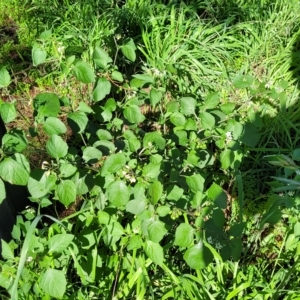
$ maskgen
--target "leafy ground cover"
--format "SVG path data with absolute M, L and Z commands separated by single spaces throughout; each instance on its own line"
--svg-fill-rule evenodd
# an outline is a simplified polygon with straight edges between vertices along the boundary
M 118 1 L 15 1 L 1 1 L 0 40 L 3 45 L 0 60 L 1 116 L 8 130 L 2 140 L 0 167 L 1 201 L 5 198 L 4 181 L 27 187 L 32 204 L 17 217 L 10 241 L 2 241 L 2 253 L 0 281 L 2 299 L 299 299 L 299 271 L 299 160 L 298 55 L 300 10 L 297 1 L 188 1 L 184 2 Z

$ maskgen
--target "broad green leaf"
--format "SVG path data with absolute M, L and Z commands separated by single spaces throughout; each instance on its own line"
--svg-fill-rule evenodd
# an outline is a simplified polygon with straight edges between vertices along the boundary
M 83 154 L 82 157 L 85 162 L 91 164 L 96 163 L 102 156 L 102 152 L 100 151 L 96 148 L 88 146 L 83 150 Z
M 28 145 L 28 141 L 25 135 L 24 131 L 17 129 L 12 129 L 2 137 L 2 143 L 4 152 L 9 153 L 21 152 L 26 149 L 27 145 Z
M 132 39 L 129 40 L 129 41 L 120 47 L 123 54 L 126 58 L 133 62 L 136 60 L 136 52 L 135 54 L 136 47 Z
M 63 298 L 64 295 L 66 290 L 67 283 L 66 278 L 64 272 L 59 270 L 49 268 L 40 276 L 39 283 L 40 287 L 45 294 L 51 297 L 57 298 L 59 299 Z
M 211 251 L 201 242 L 197 243 L 199 244 L 194 245 L 187 250 L 184 255 L 184 259 L 191 268 L 194 269 L 198 270 L 203 269 L 209 265 L 213 260 L 213 255 Z
M 30 164 L 28 160 L 25 156 L 26 155 L 24 155 L 20 153 L 16 153 L 11 156 L 11 158 L 12 158 L 17 162 L 29 173 L 30 173 Z
M 158 220 L 153 220 L 155 221 L 151 222 L 149 226 L 147 226 L 148 236 L 149 240 L 150 240 L 155 243 L 159 243 L 163 238 L 167 232 L 166 228 L 164 223 Z
M 17 114 L 16 108 L 14 103 L 9 103 L 5 102 L 1 104 L 0 109 L 1 117 L 4 123 L 8 123 L 12 121 L 16 118 Z M 0 79 L 0 85 L 1 83 L 1 77 Z
M 194 237 L 194 229 L 191 225 L 184 223 L 182 223 L 176 228 L 174 245 L 178 245 L 180 247 L 189 247 L 193 241 Z
M 247 145 L 254 148 L 260 139 L 261 135 L 258 131 L 258 128 L 252 124 L 250 123 L 246 123 L 244 126 L 244 130 L 242 136 L 240 140 Z
M 140 81 L 144 84 L 145 83 L 150 83 L 154 84 L 155 82 L 155 80 L 153 76 L 146 74 L 137 74 L 133 75 L 134 78 Z
M 192 192 L 196 193 L 198 191 L 203 191 L 204 187 L 204 183 L 205 179 L 199 174 L 194 174 L 194 175 L 187 177 L 186 178 L 186 182 L 189 187 L 190 188 Z
M 119 222 L 113 222 L 112 224 L 108 224 L 105 229 L 104 233 L 103 240 L 106 246 L 111 246 L 115 244 L 121 237 L 124 233 L 124 230 L 122 226 Z
M 85 113 L 94 113 L 93 109 L 87 104 L 85 102 L 81 101 L 82 102 L 79 102 L 78 106 L 78 110 Z
M 186 119 L 182 113 L 178 112 L 174 112 L 170 117 L 170 119 L 171 123 L 175 125 L 176 126 L 184 126 L 186 122 Z
M 145 118 L 141 111 L 140 107 L 139 107 L 136 105 L 128 105 L 124 110 L 124 116 L 130 123 L 135 124 L 141 123 L 141 122 L 145 120 Z
M 79 111 L 81 112 L 74 112 L 68 113 L 67 118 L 68 116 L 68 123 L 72 130 L 77 133 L 83 133 L 88 123 L 88 119 L 87 115 L 83 112 Z
M 138 140 L 140 139 L 134 138 L 128 140 L 128 145 L 131 152 L 137 152 L 139 148 L 140 149 L 141 147 L 141 142 Z
M 238 122 L 234 119 L 229 119 L 225 131 L 227 132 L 231 132 L 233 136 L 233 139 L 236 140 L 242 135 L 244 129 L 242 124 Z
M 150 163 L 143 167 L 142 173 L 146 178 L 153 179 L 157 179 L 158 176 L 160 172 L 161 163 Z
M 204 102 L 204 108 L 207 109 L 212 109 L 216 107 L 219 103 L 220 96 L 218 92 L 215 92 L 208 94 Z
M 111 63 L 112 61 L 113 60 L 109 57 L 108 53 L 101 48 L 97 46 L 96 46 L 93 53 L 93 58 L 97 66 L 99 66 L 101 68 L 106 69 L 107 65 Z
M 161 183 L 157 180 L 150 184 L 148 192 L 150 197 L 150 200 L 151 204 L 156 205 L 157 203 L 161 198 L 163 191 L 163 187 Z
M 225 221 L 225 216 L 223 210 L 219 208 L 216 209 L 214 209 L 212 215 L 212 219 L 214 223 L 219 229 L 223 229 L 224 225 L 226 220 Z M 220 198 L 219 199 L 219 204 L 217 200 L 216 203 L 216 205 L 219 207 L 223 204 Z M 227 203 L 227 198 L 226 201 Z
M 34 99 L 33 105 L 36 111 L 37 109 L 38 113 L 38 118 L 51 117 L 56 117 L 58 114 L 60 110 L 60 104 L 58 96 L 54 93 L 39 93 Z
M 48 241 L 48 248 L 49 248 L 48 252 L 50 253 L 57 252 L 61 252 L 66 249 L 70 245 L 74 238 L 74 235 L 70 234 L 55 234 L 55 235 L 51 237 Z
M 32 52 L 32 57 L 33 65 L 36 66 L 40 65 L 40 64 L 44 63 L 47 57 L 47 53 L 46 50 L 45 50 L 36 43 L 33 45 Z
M 150 92 L 150 103 L 153 107 L 154 106 L 159 103 L 162 99 L 162 94 L 161 92 L 156 90 L 157 89 L 152 88 Z
M 168 215 L 170 211 L 170 207 L 165 205 L 166 206 L 161 206 L 157 207 L 156 211 L 159 216 L 164 217 Z
M 241 238 L 230 239 L 230 245 L 232 257 L 234 261 L 238 261 L 241 255 L 242 251 L 242 242 Z
M 93 175 L 84 171 L 80 171 L 82 172 L 78 172 L 72 177 L 72 181 L 75 183 L 76 189 L 77 196 L 78 195 L 83 195 L 87 193 L 93 188 L 94 184 L 94 182 Z
M 231 226 L 228 232 L 230 236 L 237 237 L 241 237 L 245 228 L 245 223 L 238 223 L 240 224 L 235 224 Z
M 143 139 L 143 147 L 146 148 L 150 147 L 153 145 L 155 145 L 158 149 L 163 150 L 164 150 L 166 142 L 165 140 L 159 132 L 155 131 L 154 132 L 150 132 L 146 133 Z
M 131 213 L 135 215 L 138 215 L 145 211 L 147 206 L 148 206 L 148 203 L 146 199 L 138 199 L 134 200 L 130 200 L 126 205 L 126 211 Z
M 109 156 L 116 151 L 115 144 L 110 141 L 105 140 L 101 140 L 94 143 L 93 146 L 102 152 L 103 156 Z
M 190 115 L 195 113 L 195 107 L 196 109 L 197 102 L 194 98 L 190 97 L 184 97 L 179 100 L 180 104 L 180 108 L 181 112 L 185 115 Z
M 60 169 L 59 167 L 60 172 L 60 176 L 63 178 L 66 178 L 71 176 L 75 174 L 77 170 L 76 166 L 74 166 L 68 163 L 64 163 L 60 164 Z
M 215 123 L 215 119 L 213 115 L 207 112 L 201 112 L 199 116 L 200 116 L 200 118 L 201 126 L 206 129 L 212 129 L 214 127 Z
M 124 80 L 124 79 L 121 73 L 117 71 L 113 71 L 111 75 L 112 79 L 117 81 L 119 82 L 123 82 Z
M 74 65 L 73 70 L 74 74 L 77 79 L 83 83 L 87 84 L 91 83 L 95 81 L 95 76 L 94 71 L 90 65 L 86 62 L 82 61 L 79 61 Z
M 47 142 L 46 147 L 47 152 L 49 155 L 57 160 L 66 156 L 68 152 L 68 147 L 67 143 L 63 141 L 63 139 L 59 136 L 55 134 L 53 134 L 49 139 Z
M 129 242 L 127 246 L 127 250 L 130 251 L 134 249 L 138 249 L 142 247 L 143 245 L 143 241 L 141 237 L 142 236 L 136 235 L 132 235 L 130 238 Z
M 8 243 L 6 242 L 2 239 L 1 240 L 1 246 L 2 250 L 1 254 L 4 259 L 9 260 L 14 260 L 14 254 Z
M 109 202 L 113 205 L 117 207 L 120 207 L 126 205 L 129 200 L 130 196 L 130 191 L 125 182 L 121 181 L 113 181 L 107 188 L 107 195 Z
M 234 160 L 234 155 L 233 151 L 229 149 L 226 149 L 222 151 L 220 155 L 220 159 L 222 167 L 222 168 L 226 170 L 227 169 L 230 167 Z
M 4 183 L 0 177 L 0 205 L 6 198 L 6 191 Z
M 185 146 L 187 145 L 189 141 L 187 136 L 187 132 L 183 130 L 176 130 L 174 133 L 175 137 L 175 141 L 178 145 Z
M 64 123 L 59 119 L 55 117 L 48 117 L 46 120 L 46 121 L 43 126 L 44 131 L 50 135 L 57 134 L 62 134 L 66 132 L 67 130 L 67 129 Z
M 156 264 L 161 266 L 163 263 L 164 257 L 163 248 L 157 243 L 155 243 L 149 240 L 147 240 L 144 244 L 144 250 L 147 256 Z
M 102 129 L 99 129 L 96 133 L 97 137 L 101 140 L 112 140 L 113 138 L 110 132 L 106 130 Z
M 63 204 L 67 207 L 68 206 L 72 203 L 74 203 L 76 199 L 76 186 L 74 182 L 70 180 L 62 180 L 56 187 L 56 198 Z
M 213 183 L 207 191 L 207 194 L 210 199 L 214 201 L 217 206 L 222 209 L 226 209 L 227 205 L 227 200 L 228 198 L 225 192 L 224 191 L 218 184 L 214 183 Z
M 220 105 L 221 111 L 227 115 L 228 115 L 233 112 L 235 108 L 235 104 L 233 103 L 224 103 L 226 104 L 222 104 L 221 107 Z
M 247 88 L 251 86 L 254 81 L 254 78 L 250 75 L 238 75 L 240 76 L 236 76 L 233 80 L 233 83 L 234 87 L 241 89 Z
M 168 187 L 167 192 L 168 190 L 167 198 L 168 200 L 172 200 L 177 201 L 182 197 L 184 190 L 176 185 L 171 185 L 173 186 Z
M 28 180 L 28 189 L 30 193 L 33 198 L 41 198 L 48 194 L 53 187 L 54 189 L 54 187 L 56 180 L 56 176 L 53 176 L 46 171 L 37 169 L 32 171 Z
M 3 160 L 0 164 L 0 177 L 4 180 L 12 184 L 25 186 L 26 185 L 28 181 L 29 175 L 28 171 L 24 168 L 25 167 L 13 159 L 9 157 Z
M 100 77 L 97 82 L 97 84 L 94 90 L 93 91 L 93 100 L 96 102 L 103 100 L 110 92 L 111 90 L 111 83 L 104 77 Z
M 44 41 L 49 40 L 52 36 L 52 30 L 50 29 L 51 30 L 46 30 L 41 33 L 39 37 L 39 39 L 44 40 Z
M 124 167 L 126 163 L 126 158 L 123 153 L 118 153 L 110 156 L 106 159 L 102 167 L 101 171 L 101 175 L 104 176 L 107 174 L 116 172 Z

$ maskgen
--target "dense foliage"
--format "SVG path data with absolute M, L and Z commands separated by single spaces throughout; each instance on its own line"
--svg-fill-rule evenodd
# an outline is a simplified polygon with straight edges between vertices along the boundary
M 0 61 L 1 117 L 9 130 L 2 138 L 0 154 L 0 201 L 6 198 L 4 182 L 27 187 L 31 204 L 17 218 L 10 242 L 2 240 L 2 255 L 0 281 L 2 299 L 297 299 L 299 279 L 299 171 L 300 150 L 298 129 L 299 109 L 296 105 L 299 95 L 297 87 L 299 58 L 297 48 L 299 7 L 296 0 L 284 4 L 280 1 L 198 1 L 153 3 L 145 1 L 31 1 L 15 2 L 4 1 L 0 8 L 7 15 L 0 19 L 0 38 L 4 44 Z

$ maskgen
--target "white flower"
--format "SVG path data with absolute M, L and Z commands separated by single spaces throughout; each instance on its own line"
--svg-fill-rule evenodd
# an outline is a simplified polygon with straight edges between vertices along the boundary
M 225 136 L 226 134 L 226 143 L 228 143 L 233 140 L 232 132 L 228 131 L 229 132 L 226 132 Z
M 292 197 L 293 195 L 294 197 L 295 192 L 294 191 L 290 191 L 289 190 L 288 195 Z
M 270 81 L 265 84 L 265 88 L 269 89 L 272 85 L 273 83 L 273 81 Z
M 33 257 L 29 256 L 26 261 L 29 262 L 31 262 L 33 259 Z
M 207 238 L 207 242 L 210 244 L 214 243 L 213 242 L 213 240 L 211 236 Z
M 223 247 L 223 245 L 218 242 L 215 244 L 215 248 L 218 250 L 222 249 Z

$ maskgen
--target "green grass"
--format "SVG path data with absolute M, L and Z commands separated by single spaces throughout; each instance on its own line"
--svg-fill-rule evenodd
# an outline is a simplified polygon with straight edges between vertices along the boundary
M 96 1 L 51 1 L 45 0 L 35 1 L 3 0 L 0 5 L 0 42 L 4 45 L 0 51 L 0 68 L 5 65 L 12 76 L 13 84 L 6 89 L 0 90 L 0 98 L 19 99 L 23 104 L 30 100 L 34 89 L 57 92 L 60 96 L 68 96 L 73 110 L 81 100 L 91 105 L 90 91 L 81 83 L 75 83 L 71 68 L 65 61 L 70 56 L 93 64 L 93 51 L 96 46 L 103 48 L 113 59 L 124 78 L 122 86 L 115 81 L 112 90 L 118 109 L 143 101 L 147 104 L 153 100 L 147 93 L 147 84 L 138 99 L 129 100 L 131 93 L 140 91 L 130 86 L 133 75 L 144 73 L 155 78 L 154 89 L 164 94 L 163 100 L 147 118 L 149 129 L 155 119 L 157 128 L 169 120 L 173 112 L 170 105 L 182 97 L 193 97 L 203 106 L 209 93 L 219 91 L 221 104 L 234 104 L 232 115 L 227 115 L 216 132 L 216 139 L 206 146 L 207 130 L 198 132 L 202 137 L 202 143 L 216 158 L 220 156 L 222 148 L 213 144 L 227 131 L 234 132 L 235 127 L 222 127 L 222 123 L 232 118 L 244 125 L 250 115 L 260 114 L 260 118 L 251 123 L 256 124 L 260 139 L 255 146 L 246 145 L 241 147 L 243 162 L 237 172 L 224 171 L 219 161 L 208 170 L 207 178 L 212 178 L 230 194 L 230 204 L 226 212 L 226 226 L 241 222 L 245 222 L 245 229 L 242 237 L 243 253 L 240 258 L 225 260 L 218 251 L 208 244 L 214 257 L 213 263 L 200 270 L 192 270 L 183 258 L 183 252 L 172 246 L 174 241 L 170 238 L 164 247 L 166 261 L 159 267 L 141 251 L 127 251 L 125 245 L 109 248 L 108 255 L 96 246 L 88 253 L 71 245 L 69 257 L 60 257 L 62 268 L 68 276 L 67 290 L 63 299 L 164 299 L 298 299 L 299 273 L 299 221 L 297 193 L 290 197 L 286 191 L 282 199 L 274 193 L 275 183 L 270 184 L 271 176 L 292 176 L 287 169 L 271 166 L 263 157 L 272 154 L 291 155 L 295 149 L 300 149 L 299 134 L 300 111 L 297 105 L 299 97 L 300 33 L 299 26 L 300 8 L 297 0 L 285 1 L 276 0 L 246 1 L 206 0 L 180 2 L 176 1 Z M 15 253 L 19 260 L 11 297 L 16 297 L 17 287 L 23 284 L 22 291 L 25 295 L 28 282 L 21 275 L 23 268 L 28 272 L 36 266 L 25 262 L 31 236 L 46 248 L 51 237 L 63 233 L 57 224 L 35 230 L 37 219 L 30 225 L 28 220 L 20 227 L 25 237 L 18 241 Z M 95 212 L 103 203 L 92 204 L 84 198 L 84 209 L 62 220 L 69 232 L 80 235 L 79 225 L 86 229 L 86 240 L 95 238 L 100 244 L 104 230 L 100 231 L 94 222 L 98 218 Z M 232 82 L 237 75 L 251 75 L 268 86 L 267 90 L 254 95 L 250 89 L 237 89 Z M 31 47 L 35 43 L 48 53 L 45 63 L 34 67 L 31 60 Z M 122 55 L 122 47 L 131 38 L 137 47 L 137 58 L 134 63 Z M 56 268 L 53 256 L 46 253 L 40 254 L 37 272 L 44 273 L 47 267 Z M 122 225 L 131 234 L 131 217 L 122 219 Z M 179 217 L 187 224 L 192 213 L 181 207 L 184 217 Z M 280 218 L 276 221 L 267 215 L 271 211 L 280 211 Z M 1 260 L 0 268 L 16 267 L 17 259 L 7 265 Z M 3 299 L 12 299 L 5 292 L 6 287 L 0 277 L 0 284 L 3 288 Z M 46 30 L 51 30 L 51 38 L 44 39 L 40 34 Z M 179 223 L 175 223 L 167 230 L 173 236 Z M 120 219 L 125 210 L 119 210 L 112 214 Z M 29 287 L 28 300 L 36 297 Z M 81 136 L 81 140 L 89 142 L 90 136 Z M 32 281 L 40 280 L 37 274 L 32 274 Z M 273 89 L 277 92 L 280 96 L 267 94 Z M 112 76 L 108 69 L 101 75 Z M 189 117 L 201 122 L 198 115 Z M 113 131 L 117 132 L 117 125 L 112 124 Z M 143 149 L 138 157 L 143 161 Z M 162 115 L 167 107 L 169 115 Z M 23 127 L 21 120 L 15 127 Z M 171 128 L 163 127 L 165 134 Z M 161 111 L 161 116 L 157 118 L 157 111 Z M 95 236 L 91 237 L 91 231 L 95 230 Z M 194 222 L 201 222 L 195 217 Z

